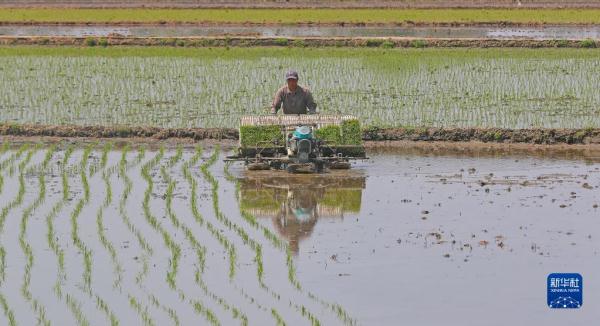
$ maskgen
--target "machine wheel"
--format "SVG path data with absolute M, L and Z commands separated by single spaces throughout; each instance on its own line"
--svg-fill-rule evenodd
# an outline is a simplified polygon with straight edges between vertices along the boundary
M 270 168 L 269 164 L 262 162 L 258 162 L 254 163 L 250 163 L 247 165 L 247 169 L 252 171 L 261 170 L 269 170 Z
M 331 162 L 329 166 L 330 169 L 350 169 L 351 165 L 350 162 L 346 161 L 339 161 L 335 162 Z
M 271 161 L 269 164 L 271 168 L 277 170 L 282 169 L 282 162 L 276 161 Z
M 315 172 L 318 173 L 322 173 L 324 169 L 324 162 L 319 160 L 314 163 L 315 167 Z
M 287 169 L 286 169 L 288 173 L 315 173 L 315 165 L 312 163 L 303 163 L 299 164 L 288 164 Z

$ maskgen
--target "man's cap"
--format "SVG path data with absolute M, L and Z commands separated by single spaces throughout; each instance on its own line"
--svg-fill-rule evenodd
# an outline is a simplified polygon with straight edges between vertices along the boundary
M 285 76 L 287 81 L 289 79 L 294 79 L 298 80 L 298 73 L 296 72 L 297 71 L 291 70 L 287 72 Z

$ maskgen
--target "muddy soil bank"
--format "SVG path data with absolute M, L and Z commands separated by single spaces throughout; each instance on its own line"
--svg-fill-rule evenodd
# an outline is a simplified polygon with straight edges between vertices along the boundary
M 364 130 L 363 137 L 364 140 L 380 141 L 395 141 L 400 140 L 423 141 L 473 141 L 507 143 L 557 144 L 555 143 L 574 144 L 593 144 L 600 143 L 600 129 L 595 128 L 583 129 L 556 129 L 544 128 L 522 129 L 484 128 L 380 128 L 372 127 Z
M 595 48 L 600 46 L 599 42 L 591 39 L 581 40 L 544 40 L 522 39 L 461 38 L 457 39 L 443 38 L 386 37 L 340 37 L 332 38 L 310 37 L 278 38 L 280 37 L 225 37 L 124 37 L 116 35 L 107 37 L 74 37 L 0 36 L 0 45 L 34 45 L 75 46 L 163 46 L 186 47 L 249 47 L 266 46 L 289 47 L 349 47 L 414 48 L 552 48 Z
M 115 137 L 126 138 L 150 138 L 157 139 L 180 138 L 187 138 L 195 140 L 214 139 L 237 139 L 238 133 L 237 129 L 217 128 L 182 128 L 178 129 L 151 127 L 143 127 L 121 126 L 114 127 L 94 126 L 83 126 L 67 125 L 61 126 L 39 125 L 30 125 L 0 124 L 0 135 L 27 136 L 76 137 L 105 138 L 111 138 Z
M 446 142 L 442 141 L 419 142 L 415 141 L 365 141 L 365 145 L 368 155 L 407 155 L 427 157 L 469 157 L 476 158 L 537 157 L 545 159 L 554 159 L 592 162 L 600 162 L 600 144 L 551 144 L 501 143 L 487 143 L 475 141 Z M 162 147 L 173 149 L 180 147 L 191 150 L 200 145 L 206 149 L 212 149 L 217 146 L 225 152 L 235 150 L 238 145 L 237 140 L 227 139 L 218 140 L 212 139 L 195 140 L 191 138 L 177 138 L 159 139 L 144 137 L 134 137 L 128 138 L 116 137 L 106 138 L 84 137 L 23 136 L 0 135 L 0 143 L 8 142 L 12 147 L 16 148 L 26 143 L 35 143 L 49 145 L 54 144 L 71 143 L 79 147 L 84 147 L 90 144 L 102 145 L 110 142 L 115 149 L 121 149 L 127 146 L 132 149 L 137 149 L 142 147 L 152 150 L 157 150 Z
M 369 127 L 363 130 L 363 140 L 370 143 L 387 144 L 391 148 L 396 141 L 441 142 L 467 142 L 474 141 L 486 143 L 498 143 L 547 144 L 600 144 L 600 128 L 576 129 L 512 129 L 490 128 L 386 128 Z M 198 140 L 224 140 L 233 141 L 238 139 L 238 130 L 233 128 L 168 128 L 124 126 L 101 126 L 47 125 L 9 124 L 0 124 L 0 135 L 26 137 L 76 137 L 99 138 L 149 138 L 159 140 L 175 138 Z

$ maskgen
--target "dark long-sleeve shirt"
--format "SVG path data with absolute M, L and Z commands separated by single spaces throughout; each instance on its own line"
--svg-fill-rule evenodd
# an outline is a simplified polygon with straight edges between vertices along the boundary
M 276 92 L 271 109 L 271 113 L 276 113 L 282 106 L 284 114 L 297 114 L 316 113 L 316 109 L 317 105 L 314 101 L 311 93 L 306 87 L 297 86 L 296 90 L 292 93 L 288 88 L 286 84 Z

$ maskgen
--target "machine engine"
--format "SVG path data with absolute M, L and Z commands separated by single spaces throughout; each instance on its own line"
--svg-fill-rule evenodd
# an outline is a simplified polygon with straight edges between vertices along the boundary
M 298 126 L 294 131 L 288 135 L 287 142 L 288 156 L 292 157 L 296 157 L 298 163 L 308 163 L 312 154 L 316 149 L 316 141 L 313 136 L 312 128 L 308 126 Z

